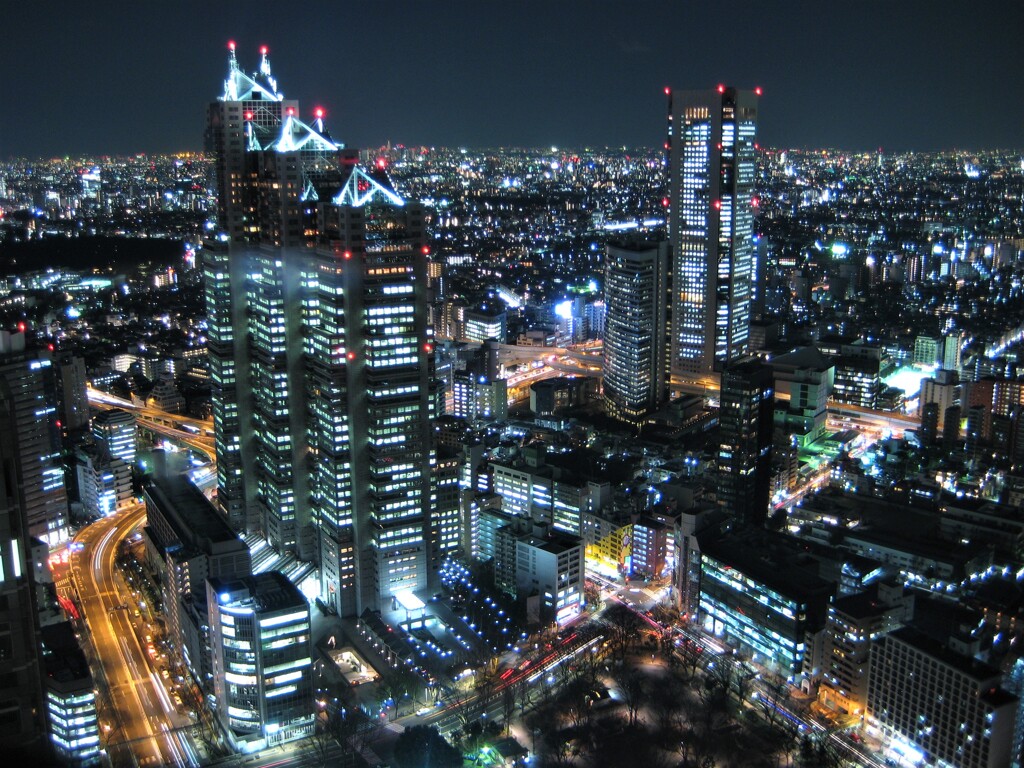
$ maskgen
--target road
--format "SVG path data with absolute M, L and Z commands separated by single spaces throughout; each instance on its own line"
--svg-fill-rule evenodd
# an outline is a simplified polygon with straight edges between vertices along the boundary
M 125 766 L 199 766 L 198 755 L 184 734 L 173 729 L 190 726 L 190 722 L 175 710 L 161 681 L 151 667 L 146 650 L 140 642 L 132 623 L 136 606 L 115 567 L 119 544 L 145 521 L 145 507 L 136 506 L 102 519 L 83 529 L 75 538 L 77 550 L 70 557 L 71 573 L 82 613 L 100 670 L 93 670 L 98 681 L 105 680 L 112 711 L 101 712 L 108 755 L 114 768 Z
M 88 387 L 87 394 L 91 406 L 99 407 L 119 408 L 133 412 L 141 426 L 163 436 L 176 441 L 207 456 L 211 462 L 215 461 L 215 441 L 212 435 L 212 422 L 194 419 L 178 414 L 167 412 L 155 407 L 140 404 Z M 190 429 L 178 429 L 175 424 L 182 425 Z

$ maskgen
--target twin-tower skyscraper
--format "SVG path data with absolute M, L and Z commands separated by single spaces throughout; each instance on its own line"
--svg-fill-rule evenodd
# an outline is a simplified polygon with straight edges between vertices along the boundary
M 203 248 L 218 483 L 216 504 L 236 531 L 263 535 L 273 547 L 319 565 L 321 600 L 345 616 L 387 607 L 397 593 L 428 587 L 445 555 L 459 546 L 459 509 L 438 506 L 430 421 L 433 414 L 433 335 L 428 320 L 428 240 L 421 205 L 401 199 L 381 167 L 359 165 L 357 153 L 331 138 L 318 108 L 304 119 L 297 101 L 284 98 L 263 47 L 256 72 L 242 70 L 231 43 L 223 91 L 207 111 L 206 145 L 215 160 L 219 229 Z M 665 305 L 665 367 L 673 374 L 700 379 L 747 354 L 753 273 L 753 226 L 757 92 L 720 87 L 708 92 L 670 91 L 668 137 L 670 262 Z
M 399 197 L 382 168 L 361 166 L 355 153 L 334 140 L 324 127 L 320 109 L 303 121 L 298 102 L 283 98 L 264 47 L 257 72 L 247 73 L 239 66 L 231 43 L 223 94 L 207 108 L 206 145 L 215 159 L 219 233 L 204 245 L 204 265 L 218 481 L 217 505 L 236 531 L 262 534 L 272 546 L 319 565 L 321 599 L 344 616 L 387 607 L 395 594 L 428 586 L 431 568 L 458 539 L 457 511 L 442 520 L 431 504 L 432 330 L 428 324 L 427 263 L 429 250 L 422 206 Z

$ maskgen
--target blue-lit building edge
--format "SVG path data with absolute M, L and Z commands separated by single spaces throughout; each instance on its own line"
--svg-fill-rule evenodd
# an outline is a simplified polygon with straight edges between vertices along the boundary
M 801 671 L 806 649 L 806 605 L 784 596 L 705 553 L 701 555 L 701 575 L 699 618 L 705 630 L 723 638 L 742 652 L 751 654 L 754 661 L 773 669 L 793 682 Z

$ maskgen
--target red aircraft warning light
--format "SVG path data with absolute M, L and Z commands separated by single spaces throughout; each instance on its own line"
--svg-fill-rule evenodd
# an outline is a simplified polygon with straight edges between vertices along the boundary
M 236 47 L 235 41 L 231 40 L 228 43 L 228 47 L 230 51 L 234 52 Z
M 717 89 L 718 93 L 723 94 L 725 91 L 725 86 L 721 84 L 720 83 L 717 87 Z
M 756 87 L 754 91 L 756 96 L 761 96 L 763 93 L 763 89 L 760 87 Z
M 320 107 L 316 107 L 314 110 L 314 114 L 317 119 L 319 119 L 323 118 L 324 114 L 324 110 Z
M 264 56 L 268 54 L 268 47 L 265 45 L 260 47 L 260 51 L 261 55 L 265 55 Z

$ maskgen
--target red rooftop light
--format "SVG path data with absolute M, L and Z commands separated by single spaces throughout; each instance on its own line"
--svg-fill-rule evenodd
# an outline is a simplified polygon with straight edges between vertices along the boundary
M 721 94 L 725 92 L 725 86 L 721 84 L 720 83 L 717 87 L 717 91 Z
M 342 256 L 346 259 L 351 259 L 352 255 L 351 251 L 345 251 Z
M 354 360 L 356 356 L 355 353 L 350 351 L 349 353 L 348 351 L 347 356 L 346 356 L 349 361 Z
M 17 325 L 17 330 L 20 332 L 25 332 L 27 327 L 25 322 L 19 322 Z
M 665 86 L 664 91 L 665 95 L 670 95 L 671 91 L 670 87 Z
M 268 48 L 265 44 L 264 46 L 261 46 L 260 51 L 261 55 L 267 55 L 268 53 Z
M 286 111 L 286 115 L 293 116 L 295 112 L 295 111 L 293 107 L 288 107 Z
M 763 89 L 760 87 L 756 87 L 754 92 L 757 96 L 761 96 L 763 93 Z
M 377 158 L 376 163 L 377 167 L 382 169 L 386 168 L 386 163 L 387 165 L 385 158 Z
M 324 116 L 324 112 L 323 108 L 317 106 L 314 110 L 314 114 L 316 118 L 320 119 Z
M 231 40 L 228 43 L 228 47 L 231 52 L 235 51 L 236 46 L 235 41 Z
M 422 248 L 422 253 L 425 255 L 429 255 L 430 251 L 430 247 L 428 245 L 424 245 Z
M 253 119 L 253 112 L 249 111 L 246 111 L 244 117 L 245 115 L 245 120 L 250 121 Z

